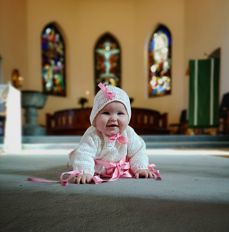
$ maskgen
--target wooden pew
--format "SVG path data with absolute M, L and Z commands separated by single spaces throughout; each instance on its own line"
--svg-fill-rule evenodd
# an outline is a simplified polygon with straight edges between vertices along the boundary
M 71 108 L 73 109 L 68 109 L 57 111 L 52 114 L 46 114 L 46 131 L 47 135 L 82 135 L 90 125 L 89 116 L 90 116 L 91 108 Z M 169 134 L 168 125 L 167 113 L 162 114 L 155 110 L 150 109 L 136 108 L 132 107 L 132 115 L 130 123 L 130 126 L 133 127 L 138 134 Z

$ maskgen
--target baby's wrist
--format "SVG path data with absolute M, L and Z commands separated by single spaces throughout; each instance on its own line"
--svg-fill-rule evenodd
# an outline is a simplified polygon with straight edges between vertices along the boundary
M 148 170 L 148 167 L 133 167 L 130 169 L 134 172 L 132 173 L 136 173 L 140 171 L 147 170 Z

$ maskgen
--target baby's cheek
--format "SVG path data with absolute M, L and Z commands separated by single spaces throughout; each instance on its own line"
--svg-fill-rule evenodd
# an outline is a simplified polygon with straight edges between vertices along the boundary
M 122 124 L 121 128 L 120 126 L 120 131 L 121 133 L 126 129 L 127 125 L 128 124 Z

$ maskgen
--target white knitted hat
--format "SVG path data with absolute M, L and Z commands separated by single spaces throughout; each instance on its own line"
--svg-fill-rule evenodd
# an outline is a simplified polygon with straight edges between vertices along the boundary
M 125 91 L 117 87 L 109 85 L 110 86 L 104 86 L 101 82 L 99 85 L 100 89 L 101 88 L 96 95 L 94 99 L 94 102 L 92 110 L 90 116 L 90 121 L 92 125 L 95 118 L 99 112 L 101 110 L 108 104 L 112 102 L 117 101 L 123 103 L 127 111 L 129 117 L 129 121 L 130 121 L 131 115 L 131 107 L 129 97 Z

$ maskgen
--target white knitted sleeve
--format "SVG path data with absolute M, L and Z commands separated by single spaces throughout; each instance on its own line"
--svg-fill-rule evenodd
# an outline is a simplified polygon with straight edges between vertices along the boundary
M 146 152 L 146 146 L 144 140 L 138 135 L 136 133 L 132 128 L 128 126 L 127 128 L 128 144 L 128 157 L 130 158 L 130 162 L 131 168 L 134 173 L 139 169 L 147 169 L 149 164 L 149 160 L 147 155 Z
M 78 170 L 79 172 L 94 175 L 94 161 L 97 151 L 99 144 L 98 136 L 96 135 L 95 131 L 91 128 L 89 128 L 82 137 L 79 145 L 70 155 L 70 161 L 73 167 L 73 170 Z

